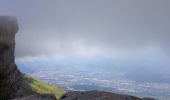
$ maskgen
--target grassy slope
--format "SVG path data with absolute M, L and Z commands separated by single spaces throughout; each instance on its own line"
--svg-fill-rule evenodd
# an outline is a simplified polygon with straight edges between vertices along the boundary
M 24 90 L 24 94 L 27 95 L 43 94 L 53 94 L 57 97 L 55 98 L 59 98 L 64 94 L 64 90 L 62 88 L 51 85 L 47 83 L 43 82 L 39 80 L 37 80 L 25 74 L 23 74 L 23 76 L 24 82 L 23 80 L 24 85 L 23 86 Z

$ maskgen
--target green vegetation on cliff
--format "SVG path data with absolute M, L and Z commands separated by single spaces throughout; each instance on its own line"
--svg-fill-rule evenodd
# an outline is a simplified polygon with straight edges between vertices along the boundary
M 29 95 L 42 94 L 53 94 L 55 95 L 57 99 L 61 97 L 64 93 L 64 89 L 61 88 L 50 84 L 44 82 L 33 78 L 25 74 L 23 74 L 23 90 L 25 91 L 23 91 L 25 95 Z

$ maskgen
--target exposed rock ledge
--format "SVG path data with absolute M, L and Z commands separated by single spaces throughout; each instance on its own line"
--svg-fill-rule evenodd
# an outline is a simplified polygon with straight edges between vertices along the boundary
M 97 91 L 88 91 L 84 92 L 76 91 L 75 92 L 71 92 L 67 93 L 60 98 L 60 100 L 155 100 L 157 99 L 149 98 L 140 98 L 132 96 L 119 94 L 107 92 Z M 26 97 L 19 99 L 12 99 L 15 100 L 56 100 L 55 96 L 51 95 L 47 95 L 49 94 L 45 95 L 35 95 Z
M 112 93 L 108 92 L 96 91 L 89 91 L 83 92 L 78 91 L 74 92 L 71 92 L 67 93 L 61 97 L 61 100 L 154 100 L 156 99 L 148 98 L 140 98 L 132 96 L 119 94 Z
M 21 98 L 15 99 L 11 99 L 14 100 L 57 100 L 55 96 L 56 95 L 46 94 L 43 94 L 39 95 L 33 95 Z

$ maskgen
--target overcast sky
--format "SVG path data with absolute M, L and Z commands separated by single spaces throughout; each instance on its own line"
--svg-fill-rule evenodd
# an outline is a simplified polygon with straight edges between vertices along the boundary
M 158 57 L 165 56 L 169 57 L 170 55 L 170 0 L 0 0 L 0 15 L 9 15 L 16 16 L 19 22 L 20 26 L 20 30 L 16 38 L 17 45 L 16 48 L 16 57 L 33 56 L 38 56 L 45 55 L 43 56 L 64 55 L 87 56 L 104 55 L 111 56 L 117 58 L 122 58 L 134 56 L 137 57 L 145 57 L 149 56 Z

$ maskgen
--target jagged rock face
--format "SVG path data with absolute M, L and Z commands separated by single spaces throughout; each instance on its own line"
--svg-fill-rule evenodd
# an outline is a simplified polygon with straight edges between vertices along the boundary
M 16 64 L 15 63 L 15 59 L 14 55 L 15 49 L 15 35 L 18 30 L 18 24 L 15 18 L 14 17 L 6 16 L 0 16 L 0 100 L 5 100 L 21 96 L 21 92 L 22 92 L 20 88 L 21 73 L 20 72 L 17 68 Z
M 72 92 L 66 93 L 66 94 L 62 96 L 60 100 L 154 100 L 156 99 L 148 98 L 140 98 L 132 96 L 119 94 L 112 93 L 108 92 L 94 91 L 88 91 L 84 92 L 76 91 L 77 92 Z

